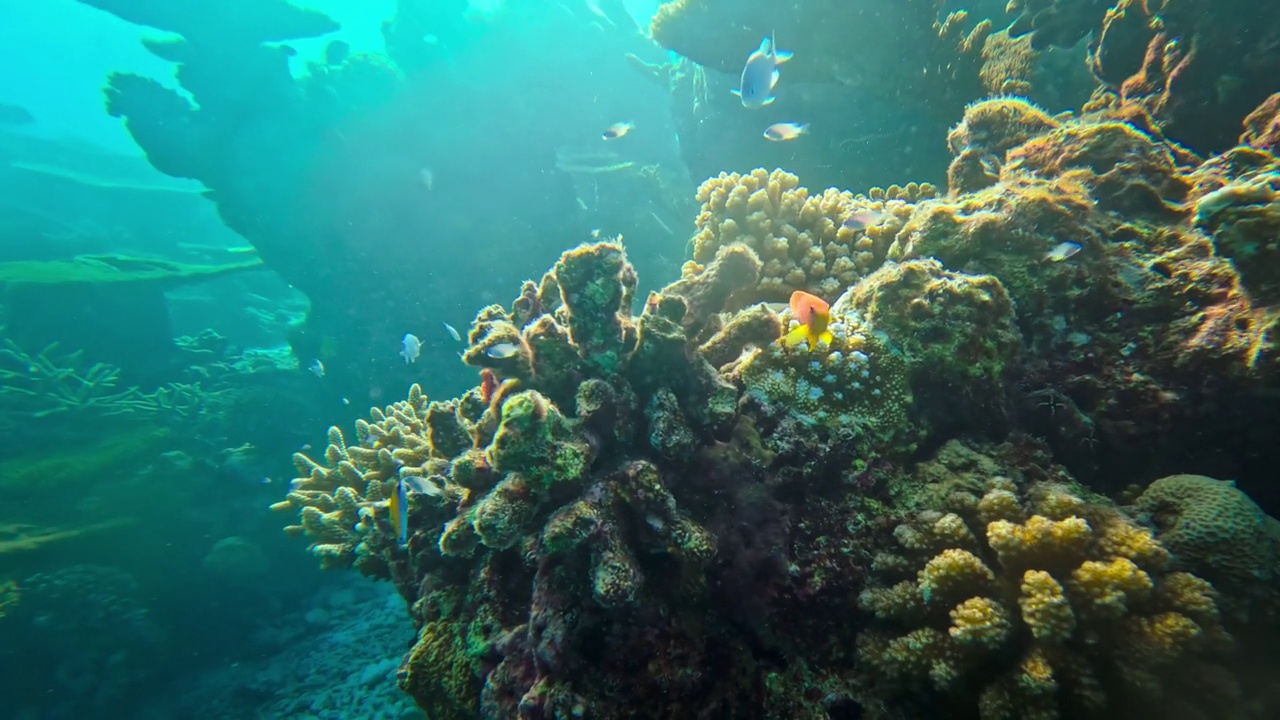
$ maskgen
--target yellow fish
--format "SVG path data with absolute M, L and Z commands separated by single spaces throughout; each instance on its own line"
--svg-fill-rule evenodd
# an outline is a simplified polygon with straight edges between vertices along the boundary
M 794 347 L 807 340 L 809 351 L 815 350 L 819 342 L 830 345 L 835 338 L 828 329 L 831 317 L 829 304 L 818 297 L 803 291 L 795 291 L 790 298 L 790 307 L 793 314 L 801 324 L 781 339 L 786 347 Z

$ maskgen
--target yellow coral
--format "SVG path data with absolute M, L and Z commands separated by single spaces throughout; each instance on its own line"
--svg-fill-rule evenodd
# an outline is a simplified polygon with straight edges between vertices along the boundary
M 1118 519 L 1104 525 L 1098 537 L 1099 549 L 1104 555 L 1125 558 L 1148 570 L 1158 570 L 1166 568 L 1171 560 L 1169 552 L 1160 545 L 1148 529 Z
M 1078 517 L 1071 517 L 1061 520 L 1051 520 L 1039 515 L 1033 515 L 1026 523 L 1021 525 L 1002 520 L 989 523 L 987 531 L 988 542 L 1004 566 L 1018 568 L 1039 564 L 1058 565 L 1064 561 L 1077 560 L 1082 556 L 1091 539 L 1091 530 L 1087 521 Z
M 995 600 L 985 597 L 972 597 L 958 605 L 949 613 L 953 623 L 949 630 L 950 637 L 963 644 L 977 646 L 991 650 L 999 648 L 1006 642 L 1011 631 L 1011 623 L 1003 607 Z
M 921 595 L 927 602 L 941 601 L 948 602 L 964 594 L 984 591 L 994 579 L 994 573 L 975 555 L 965 550 L 951 548 L 945 550 L 927 562 L 917 576 Z
M 872 192 L 872 198 L 830 188 L 814 195 L 799 184 L 798 176 L 781 170 L 769 172 L 759 168 L 747 174 L 723 173 L 702 183 L 696 196 L 702 207 L 696 222 L 697 232 L 692 240 L 693 260 L 698 263 L 709 262 L 720 248 L 740 242 L 752 249 L 765 264 L 757 289 L 762 299 L 784 300 L 793 290 L 803 289 L 830 300 L 881 263 L 892 237 L 905 222 L 913 202 L 937 195 L 937 189 L 928 183 L 891 187 L 888 191 Z M 866 229 L 845 226 L 843 221 L 857 211 L 872 211 L 879 221 Z
M 1023 516 L 1023 512 L 1015 493 L 1005 489 L 991 489 L 978 501 L 977 508 L 979 515 L 983 522 L 988 523 L 999 521 L 1019 521 Z
M 1061 585 L 1048 572 L 1037 570 L 1029 570 L 1024 573 L 1019 601 L 1023 620 L 1036 639 L 1045 641 L 1062 642 L 1072 635 L 1077 621 Z
M 1073 571 L 1069 584 L 1074 597 L 1078 598 L 1078 605 L 1083 611 L 1105 618 L 1120 618 L 1128 612 L 1132 603 L 1143 601 L 1150 596 L 1153 586 L 1150 576 L 1127 558 L 1114 558 L 1110 562 L 1086 561 Z

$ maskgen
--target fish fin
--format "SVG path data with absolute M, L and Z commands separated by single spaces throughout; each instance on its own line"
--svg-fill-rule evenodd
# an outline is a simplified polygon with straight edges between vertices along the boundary
M 782 339 L 783 345 L 789 348 L 797 346 L 808 339 L 809 335 L 808 325 L 801 325 L 786 334 Z
M 776 100 L 776 96 L 771 95 L 765 99 L 762 103 L 762 105 L 770 105 Z
M 740 89 L 735 88 L 730 90 L 731 93 L 736 96 L 741 97 L 742 94 Z
M 771 88 L 775 86 L 778 82 L 780 78 L 780 71 L 775 68 L 772 73 L 771 80 Z
M 819 337 L 819 341 L 829 346 L 831 346 L 834 342 L 834 336 L 828 329 L 827 331 L 823 331 Z
M 774 59 L 775 65 L 782 64 L 790 60 L 793 56 L 793 52 L 789 51 L 784 51 L 778 50 L 775 46 L 774 51 Z
M 759 54 L 766 55 L 771 52 L 773 45 L 772 36 L 761 39 L 761 43 L 756 52 Z

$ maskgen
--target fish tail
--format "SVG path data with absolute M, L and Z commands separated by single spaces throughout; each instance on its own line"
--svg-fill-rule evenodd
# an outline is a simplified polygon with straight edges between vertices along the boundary
M 820 335 L 818 341 L 824 343 L 829 346 L 834 343 L 834 337 L 832 333 L 828 330 L 824 330 Z
M 789 348 L 794 347 L 808 340 L 809 336 L 809 329 L 807 325 L 801 325 L 786 334 L 782 339 L 783 345 Z

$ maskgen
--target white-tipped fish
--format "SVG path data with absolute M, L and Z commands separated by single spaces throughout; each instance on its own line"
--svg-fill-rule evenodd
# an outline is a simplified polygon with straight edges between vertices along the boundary
M 1061 262 L 1070 258 L 1082 250 L 1082 246 L 1076 242 L 1065 241 L 1060 243 L 1044 255 L 1044 261 L 1051 262 Z
M 322 379 L 325 375 L 325 366 L 319 358 L 313 360 L 312 364 L 308 368 L 309 371 L 313 373 L 317 377 Z
M 865 230 L 868 227 L 881 223 L 886 217 L 884 213 L 873 210 L 865 209 L 853 212 L 842 222 L 842 226 L 857 231 Z
M 602 137 L 605 141 L 618 139 L 628 134 L 634 128 L 634 124 L 630 122 L 619 122 L 608 127 L 602 134 Z
M 496 359 L 505 359 L 513 357 L 520 353 L 520 347 L 513 343 L 505 342 L 501 342 L 488 347 L 485 352 L 487 356 Z
M 734 94 L 739 96 L 744 107 L 755 109 L 772 103 L 775 98 L 773 92 L 780 76 L 778 66 L 793 57 L 791 52 L 777 50 L 776 44 L 772 36 L 763 39 L 758 49 L 749 55 L 742 72 L 739 88 L 733 90 Z
M 406 364 L 414 363 L 420 355 L 422 344 L 419 338 L 412 333 L 408 333 L 403 336 L 402 342 L 403 348 L 399 354 L 405 359 Z
M 792 122 L 783 122 L 769 126 L 764 132 L 764 137 L 770 141 L 779 142 L 794 140 L 808 132 L 808 124 L 804 124 Z
M 461 342 L 462 338 L 458 330 L 448 323 L 446 321 L 443 325 L 445 329 L 451 338 L 456 342 Z

